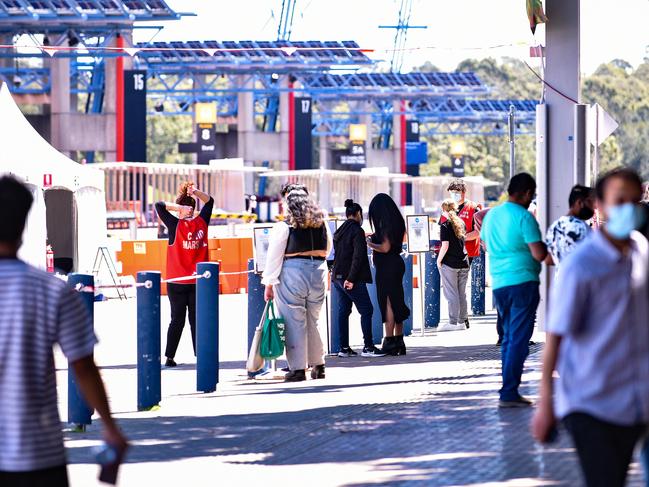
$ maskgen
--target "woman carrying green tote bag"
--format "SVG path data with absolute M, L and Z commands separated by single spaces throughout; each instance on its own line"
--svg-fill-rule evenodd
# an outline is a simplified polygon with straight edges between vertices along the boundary
M 269 300 L 266 309 L 261 337 L 260 352 L 261 357 L 268 360 L 274 360 L 284 354 L 285 340 L 285 323 L 284 319 L 276 315 L 273 301 Z

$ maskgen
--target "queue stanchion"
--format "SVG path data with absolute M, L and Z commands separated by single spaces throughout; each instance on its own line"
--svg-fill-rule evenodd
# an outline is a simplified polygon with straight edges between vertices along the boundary
M 93 411 L 88 405 L 81 393 L 78 386 L 75 375 L 70 363 L 68 361 L 68 423 L 72 424 L 77 431 L 85 431 L 87 425 L 91 424 L 91 419 Z M 86 274 L 72 273 L 68 275 L 68 285 L 77 290 L 89 314 L 91 322 L 94 324 L 94 276 Z
M 137 272 L 136 283 L 145 285 L 137 287 L 136 295 L 137 299 L 137 405 L 138 411 L 150 410 L 160 404 L 161 398 L 161 300 L 160 296 L 161 288 L 161 273 L 156 271 Z
M 331 273 L 330 285 L 331 293 L 330 291 L 331 296 L 329 300 L 330 306 L 330 314 L 331 318 L 329 322 L 330 326 L 328 337 L 329 342 L 328 346 L 330 355 L 337 355 L 340 350 L 340 327 L 338 310 L 340 299 L 339 292 L 334 285 L 334 277 Z
M 372 332 L 373 340 L 375 345 L 381 345 L 383 338 L 383 326 L 381 313 L 378 298 L 376 283 L 376 269 L 373 264 L 370 249 L 368 249 L 368 259 L 370 259 L 370 266 L 372 278 L 372 283 L 367 285 L 368 291 L 373 309 L 372 322 Z
M 262 275 L 255 272 L 255 268 L 254 259 L 248 259 L 248 304 L 247 348 L 245 357 L 247 357 L 252 346 L 252 343 L 257 327 L 261 321 L 265 308 L 266 304 L 264 296 L 265 291 L 265 287 L 262 283 Z M 248 377 L 253 378 L 259 376 L 267 371 L 269 366 L 269 362 L 265 361 L 264 367 L 260 370 L 256 372 L 248 372 Z
M 440 308 L 441 280 L 439 270 L 436 262 L 437 258 L 437 252 L 433 250 L 425 253 L 425 302 L 425 326 L 436 328 L 440 322 Z M 430 248 L 435 248 L 432 244 Z
M 207 393 L 214 392 L 218 383 L 219 373 L 219 264 L 210 262 L 197 263 L 196 296 L 196 315 L 197 375 L 197 391 Z
M 484 316 L 486 313 L 485 298 L 485 287 L 486 283 L 485 270 L 485 253 L 483 249 L 480 249 L 480 254 L 476 257 L 473 260 L 471 268 L 471 298 L 472 314 L 475 316 Z
M 247 338 L 247 345 L 246 356 L 250 350 L 256 329 L 260 322 L 265 308 L 264 292 L 265 288 L 262 282 L 262 276 L 254 271 L 254 259 L 248 259 L 248 315 Z
M 413 295 L 413 274 L 414 258 L 413 254 L 405 254 L 401 256 L 405 265 L 405 272 L 403 277 L 404 299 L 406 305 L 411 311 L 409 318 L 405 320 L 403 324 L 404 328 L 404 336 L 409 336 L 412 334 L 414 313 L 413 304 L 414 304 Z M 421 265 L 421 256 L 419 256 L 419 265 Z M 419 286 L 423 285 L 419 282 Z

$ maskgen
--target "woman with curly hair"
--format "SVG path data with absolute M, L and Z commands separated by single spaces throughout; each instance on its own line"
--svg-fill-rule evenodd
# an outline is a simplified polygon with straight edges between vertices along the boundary
M 265 300 L 275 299 L 279 312 L 286 322 L 286 354 L 289 366 L 289 371 L 285 378 L 286 382 L 306 381 L 306 370 L 310 364 L 312 380 L 325 378 L 324 349 L 318 329 L 320 311 L 325 298 L 327 270 L 326 258 L 332 248 L 332 238 L 323 212 L 309 196 L 305 186 L 297 184 L 289 184 L 284 187 L 281 192 L 286 213 L 286 222 L 278 223 L 272 230 L 262 282 L 265 286 Z
M 466 288 L 469 271 L 469 260 L 464 241 L 466 233 L 465 223 L 458 217 L 456 204 L 452 199 L 447 199 L 441 204 L 444 220 L 440 225 L 440 239 L 442 244 L 438 255 L 437 262 L 440 272 L 444 294 L 448 302 L 449 324 L 443 329 L 450 330 L 466 329 L 468 323 L 468 310 L 466 294 Z
M 208 228 L 214 203 L 214 199 L 194 186 L 193 182 L 188 181 L 181 185 L 175 203 L 156 202 L 155 206 L 157 214 L 168 229 L 169 244 L 167 250 L 166 279 L 192 275 L 196 270 L 196 264 L 208 260 Z M 167 291 L 171 308 L 171 321 L 168 329 L 165 355 L 167 367 L 173 367 L 177 365 L 174 359 L 185 323 L 185 317 L 188 313 L 193 347 L 196 355 L 196 339 L 195 316 L 196 288 L 195 280 L 167 283 Z M 198 217 L 194 217 L 196 198 L 200 199 L 204 205 Z M 177 212 L 178 217 L 173 216 L 170 211 Z

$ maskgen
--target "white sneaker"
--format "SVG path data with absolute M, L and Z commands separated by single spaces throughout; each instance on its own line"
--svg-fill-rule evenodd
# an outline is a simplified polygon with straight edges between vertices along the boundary
M 459 331 L 461 330 L 465 330 L 467 329 L 465 324 L 463 323 L 458 323 L 455 327 L 454 329 Z
M 456 324 L 444 323 L 446 324 L 439 325 L 436 330 L 436 331 L 440 332 L 447 331 L 454 331 L 458 329 Z

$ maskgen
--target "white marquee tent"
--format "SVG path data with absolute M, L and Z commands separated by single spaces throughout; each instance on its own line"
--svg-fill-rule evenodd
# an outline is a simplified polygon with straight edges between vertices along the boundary
M 23 115 L 13 99 L 6 85 L 0 86 L 0 174 L 13 174 L 27 183 L 32 190 L 35 200 L 28 219 L 19 256 L 31 264 L 41 268 L 45 267 L 47 241 L 52 245 L 56 262 L 65 263 L 76 272 L 90 272 L 98 249 L 106 241 L 106 216 L 103 172 L 77 163 L 59 152 L 40 136 Z

